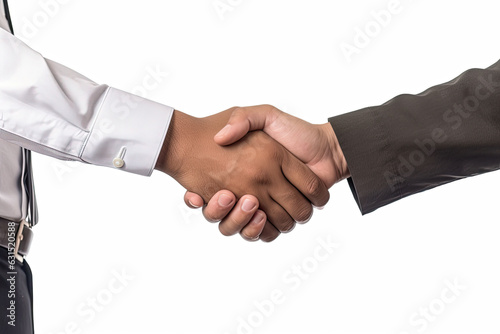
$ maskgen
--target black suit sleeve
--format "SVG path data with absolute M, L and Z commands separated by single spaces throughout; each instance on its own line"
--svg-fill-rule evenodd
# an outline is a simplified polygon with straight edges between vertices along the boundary
M 363 215 L 402 198 L 456 180 L 500 169 L 500 61 L 486 69 L 472 69 L 465 72 L 455 79 L 447 83 L 433 87 L 418 95 L 401 95 L 380 106 L 367 108 L 335 117 L 329 119 L 344 153 L 351 175 L 348 181 L 360 209 Z

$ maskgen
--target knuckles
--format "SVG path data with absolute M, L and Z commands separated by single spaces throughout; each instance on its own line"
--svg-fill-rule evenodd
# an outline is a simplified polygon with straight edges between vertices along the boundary
M 324 185 L 321 180 L 317 177 L 312 177 L 308 180 L 307 185 L 307 189 L 306 187 L 307 194 L 304 194 L 309 197 L 317 200 L 322 199 L 325 197 L 325 192 L 326 190 Z

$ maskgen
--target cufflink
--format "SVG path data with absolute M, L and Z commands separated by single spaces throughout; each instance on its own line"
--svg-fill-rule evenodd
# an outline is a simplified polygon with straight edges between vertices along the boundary
M 117 168 L 121 168 L 123 167 L 125 163 L 123 159 L 125 155 L 126 151 L 126 147 L 122 147 L 119 152 L 118 156 L 113 159 L 113 166 Z

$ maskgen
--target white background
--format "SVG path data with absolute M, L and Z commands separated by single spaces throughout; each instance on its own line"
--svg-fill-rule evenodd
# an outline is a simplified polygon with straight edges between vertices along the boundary
M 500 173 L 478 176 L 407 198 L 362 218 L 345 181 L 333 188 L 329 205 L 309 222 L 270 244 L 244 242 L 240 237 L 224 238 L 215 226 L 202 220 L 201 212 L 185 210 L 182 199 L 183 189 L 160 172 L 146 178 L 97 167 L 68 164 L 38 155 L 34 156 L 41 221 L 35 230 L 36 238 L 29 258 L 34 274 L 36 331 L 40 333 L 471 333 L 499 333 L 500 295 L 498 193 Z M 342 43 L 353 44 L 357 29 L 374 28 L 372 11 L 386 9 L 390 1 L 262 0 L 221 0 L 233 10 L 218 14 L 213 0 L 123 1 L 72 0 L 46 7 L 48 0 L 10 1 L 16 34 L 47 57 L 71 67 L 98 82 L 129 91 L 139 88 L 149 69 L 159 69 L 169 73 L 147 97 L 196 116 L 210 115 L 236 105 L 271 104 L 314 123 L 326 123 L 327 117 L 382 103 L 400 93 L 419 93 L 430 86 L 450 80 L 470 67 L 487 67 L 500 58 L 498 38 L 498 1 L 401 0 L 400 10 L 349 62 L 341 50 Z M 134 277 L 116 294 L 108 289 L 116 271 Z M 337 249 L 315 260 L 314 251 L 330 238 L 339 244 Z M 102 303 L 91 320 L 88 302 L 96 296 Z M 465 287 L 455 296 L 447 289 L 447 280 Z M 311 272 L 300 277 L 288 271 L 295 265 Z M 275 289 L 284 295 L 271 307 L 268 301 Z M 442 302 L 443 290 L 454 302 Z M 427 321 L 419 312 L 430 311 Z M 267 306 L 260 312 L 256 302 Z

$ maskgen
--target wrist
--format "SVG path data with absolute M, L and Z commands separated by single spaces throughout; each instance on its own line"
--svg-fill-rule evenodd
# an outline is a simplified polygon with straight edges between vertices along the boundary
M 175 178 L 178 176 L 182 168 L 185 152 L 188 152 L 189 145 L 191 145 L 189 132 L 192 127 L 190 124 L 193 118 L 190 116 L 175 109 L 158 158 L 155 169 L 165 173 Z
M 338 174 L 337 175 L 337 182 L 350 177 L 350 172 L 345 157 L 334 130 L 330 123 L 324 123 L 321 127 L 324 132 L 327 139 L 329 148 L 332 153 L 332 157 L 334 173 Z

